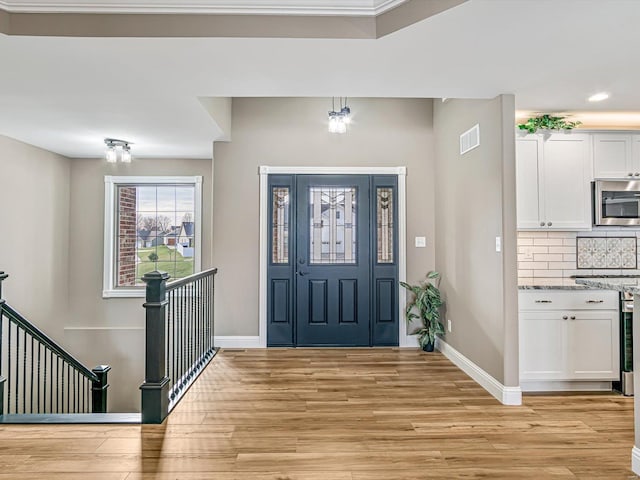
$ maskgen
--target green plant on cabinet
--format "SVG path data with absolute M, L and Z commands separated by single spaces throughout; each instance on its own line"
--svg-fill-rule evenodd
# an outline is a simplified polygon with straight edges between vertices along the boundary
M 538 129 L 549 130 L 572 130 L 583 123 L 579 121 L 567 121 L 565 116 L 553 116 L 548 114 L 544 114 L 537 117 L 530 118 L 524 123 L 518 125 L 519 130 L 525 130 L 529 133 L 535 133 Z

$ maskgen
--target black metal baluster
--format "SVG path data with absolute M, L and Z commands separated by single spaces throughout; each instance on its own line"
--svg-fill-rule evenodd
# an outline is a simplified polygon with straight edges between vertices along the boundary
M 30 368 L 31 366 L 30 384 L 31 408 L 30 413 L 34 413 L 34 370 L 33 366 L 34 362 L 34 339 L 31 335 L 31 349 Z
M 181 288 L 175 291 L 178 296 L 179 294 L 179 320 L 180 324 L 179 328 L 180 332 L 180 341 L 179 364 L 179 374 L 180 384 L 179 389 L 182 390 L 182 382 L 184 371 L 185 340 L 184 329 L 184 307 L 185 299 L 183 293 L 183 289 Z
M 175 290 L 170 292 L 171 298 L 171 319 L 173 332 L 172 343 L 172 350 L 171 354 L 172 360 L 172 375 L 171 380 L 173 383 L 173 389 L 172 387 L 173 396 L 175 396 L 175 386 L 177 382 L 176 367 L 177 337 L 176 333 L 177 331 L 176 324 L 177 326 L 175 307 L 176 303 Z
M 27 355 L 27 333 L 23 329 L 23 375 L 22 379 L 23 395 L 23 413 L 27 413 L 26 400 L 27 399 L 26 394 L 26 389 L 27 377 L 26 373 Z
M 58 382 L 57 384 L 58 388 L 57 413 L 61 413 L 61 407 L 63 412 L 64 407 L 62 393 L 64 389 L 64 361 L 62 361 L 62 372 L 60 366 L 60 360 L 57 356 L 57 372 Z M 59 386 L 61 381 L 61 387 Z
M 19 413 L 19 376 L 20 342 L 20 334 L 17 324 L 16 327 L 16 352 L 15 365 L 16 363 L 15 370 L 15 414 Z
M 41 356 L 41 345 L 38 340 L 37 346 L 38 344 L 37 365 L 37 405 L 38 405 L 37 409 L 37 413 L 41 413 Z
M 66 392 L 67 408 L 67 413 L 70 413 L 70 399 L 72 396 L 72 391 L 71 393 L 72 385 L 72 379 L 70 373 L 70 367 L 68 363 L 67 366 L 67 379 L 69 392 Z
M 11 347 L 12 343 L 11 336 L 11 322 L 9 318 L 7 324 L 8 331 L 8 335 L 7 352 L 8 352 L 7 359 L 7 379 L 6 383 L 7 387 L 7 413 L 10 413 L 11 399 Z

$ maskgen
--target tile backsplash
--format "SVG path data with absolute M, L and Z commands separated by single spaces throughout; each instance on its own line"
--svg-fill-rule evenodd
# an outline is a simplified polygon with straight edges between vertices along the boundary
M 544 231 L 518 232 L 518 285 L 575 285 L 575 280 L 569 277 L 573 275 L 638 275 L 640 272 L 637 268 L 638 261 L 637 238 L 640 238 L 640 231 L 626 231 L 615 230 L 611 231 L 576 232 Z M 634 268 L 629 268 L 632 261 L 628 254 L 635 256 Z M 578 244 L 582 247 L 579 253 Z M 579 258 L 581 267 L 578 268 Z
M 577 237 L 577 269 L 613 269 L 617 268 L 626 269 L 637 269 L 637 239 L 633 237 Z

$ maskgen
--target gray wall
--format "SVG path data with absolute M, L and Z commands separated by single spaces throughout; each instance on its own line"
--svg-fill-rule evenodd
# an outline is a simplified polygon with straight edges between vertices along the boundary
M 441 287 L 446 301 L 446 319 L 452 320 L 452 332 L 446 335 L 445 341 L 506 386 L 518 386 L 518 362 L 515 179 L 515 117 L 514 96 L 503 95 L 491 100 L 450 100 L 444 103 L 435 101 L 434 114 L 434 128 L 436 143 L 435 191 L 436 195 L 436 269 L 442 273 Z M 476 124 L 480 124 L 480 146 L 462 156 L 459 152 L 459 135 Z M 502 237 L 502 253 L 497 253 L 495 247 L 496 236 Z
M 434 226 L 432 101 L 428 99 L 349 99 L 355 121 L 346 135 L 329 134 L 327 130 L 327 112 L 331 107 L 331 98 L 233 98 L 232 128 L 233 142 L 214 144 L 215 173 L 213 231 L 213 262 L 219 269 L 216 285 L 216 335 L 258 335 L 259 211 L 259 185 L 258 166 L 407 166 L 407 261 L 409 282 L 419 281 L 434 265 Z M 418 235 L 427 237 L 427 248 L 415 248 L 413 238 Z
M 62 329 L 67 317 L 68 297 L 69 190 L 70 160 L 66 158 L 0 135 L 0 269 L 11 275 L 3 284 L 3 297 L 14 307 L 56 340 L 61 341 L 63 334 Z
M 73 159 L 71 163 L 71 206 L 70 210 L 69 271 L 70 319 L 65 328 L 65 344 L 78 358 L 90 366 L 105 363 L 111 364 L 109 410 L 123 412 L 140 411 L 140 394 L 138 388 L 143 379 L 144 365 L 144 319 L 143 298 L 102 298 L 104 218 L 104 175 L 203 175 L 203 191 L 202 268 L 211 267 L 212 172 L 212 161 L 203 160 L 136 159 L 130 164 L 107 164 L 104 160 L 88 159 Z

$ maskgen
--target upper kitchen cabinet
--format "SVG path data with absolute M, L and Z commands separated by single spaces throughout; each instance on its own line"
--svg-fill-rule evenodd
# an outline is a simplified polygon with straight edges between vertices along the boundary
M 585 134 L 567 133 L 547 135 L 528 135 L 517 139 L 516 152 L 517 196 L 517 207 L 518 229 L 526 229 L 588 230 L 592 227 L 590 193 L 591 172 L 590 147 L 590 136 Z
M 638 140 L 634 141 L 634 136 L 626 134 L 606 133 L 599 134 L 593 134 L 593 152 L 594 174 L 594 178 L 640 178 L 640 152 L 634 152 L 634 146 L 639 147 Z

